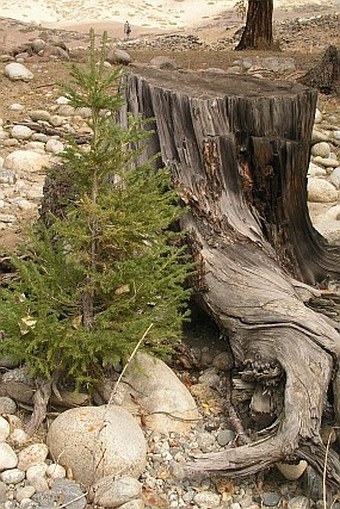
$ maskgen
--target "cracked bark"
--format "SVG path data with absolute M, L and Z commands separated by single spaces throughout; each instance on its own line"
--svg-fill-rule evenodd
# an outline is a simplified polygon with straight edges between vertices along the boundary
M 312 226 L 307 209 L 306 175 L 309 159 L 309 142 L 313 124 L 316 99 L 316 92 L 292 83 L 273 83 L 246 77 L 157 71 L 150 69 L 138 69 L 125 77 L 126 107 L 121 111 L 120 122 L 127 123 L 127 112 L 155 118 L 155 132 L 144 157 L 153 155 L 160 149 L 162 162 L 172 170 L 173 180 L 189 209 L 182 226 L 194 232 L 196 257 L 200 260 L 201 271 L 199 289 L 201 299 L 223 333 L 228 336 L 236 365 L 241 370 L 251 365 L 255 380 L 264 384 L 265 373 L 271 370 L 283 373 L 284 399 L 276 432 L 271 431 L 252 443 L 218 453 L 204 455 L 191 463 L 188 468 L 195 470 L 220 471 L 231 477 L 246 476 L 260 471 L 278 461 L 295 457 L 306 458 L 317 470 L 322 470 L 325 450 L 320 437 L 320 425 L 329 385 L 334 381 L 335 403 L 339 397 L 337 368 L 340 349 L 340 336 L 335 322 L 305 306 L 300 296 L 299 287 L 308 292 L 308 285 L 315 285 L 326 277 L 339 278 L 340 248 L 329 246 Z M 328 481 L 340 486 L 340 463 L 332 453 L 327 466 Z

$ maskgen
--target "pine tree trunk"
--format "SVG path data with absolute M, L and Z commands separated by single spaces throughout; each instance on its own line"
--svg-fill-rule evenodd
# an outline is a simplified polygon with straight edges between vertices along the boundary
M 264 50 L 272 48 L 273 44 L 272 22 L 273 14 L 273 0 L 249 0 L 248 5 L 246 22 L 246 26 L 236 50 L 243 50 L 260 49 Z
M 340 249 L 330 247 L 312 226 L 307 209 L 306 175 L 309 157 L 309 143 L 314 117 L 316 94 L 300 85 L 268 82 L 249 77 L 231 77 L 210 74 L 168 73 L 145 69 L 126 76 L 125 91 L 127 104 L 119 122 L 127 123 L 126 111 L 155 118 L 156 129 L 146 155 L 152 155 L 160 149 L 162 161 L 171 168 L 174 182 L 179 188 L 183 200 L 190 207 L 182 226 L 193 232 L 193 251 L 200 265 L 200 278 L 197 287 L 201 299 L 223 333 L 228 336 L 236 365 L 250 376 L 266 391 L 283 386 L 284 402 L 276 411 L 279 425 L 273 430 L 263 431 L 259 441 L 215 454 L 205 455 L 190 467 L 196 469 L 223 472 L 230 476 L 245 476 L 259 471 L 284 458 L 295 456 L 305 458 L 319 470 L 323 468 L 325 449 L 320 437 L 320 425 L 329 386 L 336 371 L 340 352 L 340 336 L 336 323 L 306 307 L 300 295 L 301 286 L 310 296 L 316 291 L 308 287 L 329 275 L 339 278 Z M 330 451 L 327 473 L 331 482 L 340 485 L 340 463 Z M 334 393 L 336 402 L 339 394 L 337 374 L 334 378 Z

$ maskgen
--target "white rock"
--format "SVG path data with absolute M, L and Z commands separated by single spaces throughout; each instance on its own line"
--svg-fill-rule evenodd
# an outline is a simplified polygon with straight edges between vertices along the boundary
M 5 67 L 4 73 L 10 80 L 15 81 L 20 80 L 25 81 L 29 81 L 33 79 L 34 77 L 33 73 L 26 68 L 25 66 L 20 63 L 14 62 L 7 64 Z
M 36 505 L 34 501 L 29 498 L 25 498 L 21 500 L 20 505 L 20 509 L 35 509 L 36 507 Z
M 47 135 L 43 133 L 34 133 L 32 136 L 32 140 L 39 142 L 46 143 L 48 140 L 49 139 Z
M 10 105 L 9 109 L 12 111 L 23 111 L 25 109 L 24 105 L 23 105 L 19 103 L 14 103 Z
M 314 122 L 317 124 L 321 123 L 323 117 L 321 111 L 317 108 L 316 107 L 315 118 Z
M 17 489 L 15 495 L 16 500 L 20 503 L 23 499 L 29 499 L 33 496 L 36 491 L 34 487 L 29 485 Z
M 70 100 L 70 99 L 64 96 L 61 96 L 57 98 L 56 102 L 57 104 L 62 105 L 69 104 Z
M 337 140 L 340 140 L 340 130 L 336 130 L 338 131 L 334 131 L 333 134 L 333 138 Z
M 11 132 L 11 136 L 19 140 L 27 140 L 32 137 L 33 132 L 29 127 L 22 125 L 16 125 L 12 127 Z
M 28 173 L 41 172 L 45 168 L 50 166 L 49 158 L 36 152 L 32 151 L 19 150 L 15 150 L 5 158 L 4 167 L 15 171 Z
M 0 199 L 0 209 L 4 208 L 6 206 L 6 202 L 4 200 Z M 1 439 L 1 430 L 0 432 L 0 441 L 4 441 L 2 440 Z
M 131 364 L 125 378 L 125 383 L 121 384 L 118 394 L 123 400 L 123 407 L 133 410 L 133 402 L 145 411 L 145 425 L 148 429 L 166 433 L 171 431 L 176 432 L 186 432 L 190 430 L 194 423 L 199 417 L 195 401 L 188 390 L 171 369 L 162 361 L 150 355 L 139 353 Z
M 308 201 L 313 202 L 333 202 L 337 201 L 338 197 L 338 192 L 332 184 L 325 180 L 317 178 L 309 178 L 308 181 L 308 187 L 307 185 L 308 193 Z
M 8 444 L 4 442 L 0 442 L 0 472 L 4 470 L 15 468 L 17 466 L 18 460 L 17 456 L 13 450 Z
M 14 469 L 8 470 L 3 471 L 0 475 L 0 480 L 7 484 L 17 484 L 24 480 L 25 476 L 25 472 L 19 469 L 15 468 Z
M 29 210 L 35 207 L 35 205 L 31 202 L 27 200 L 24 198 L 16 198 L 10 201 L 11 205 L 20 210 Z
M 340 205 L 335 205 L 327 210 L 324 215 L 325 218 L 330 220 L 339 221 L 340 221 Z
M 314 128 L 312 133 L 311 140 L 312 145 L 313 145 L 319 142 L 327 142 L 329 138 L 327 134 L 325 132 Z
M 5 223 L 14 223 L 18 220 L 17 219 L 14 215 L 10 214 L 0 214 L 0 222 Z
M 45 143 L 44 143 L 40 141 L 31 141 L 27 143 L 26 144 L 24 148 L 26 149 L 24 150 L 29 150 L 36 151 L 41 154 L 44 154 L 45 150 Z
M 45 147 L 46 151 L 46 152 L 55 153 L 60 153 L 64 151 L 64 147 L 63 143 L 56 139 L 51 138 L 48 142 L 47 142 Z
M 339 190 L 340 188 L 340 166 L 336 168 L 335 168 L 331 174 L 329 178 L 329 182 L 335 186 L 335 188 Z
M 59 464 L 53 463 L 48 466 L 48 467 L 46 471 L 46 475 L 52 479 L 61 479 L 66 477 L 66 472 L 65 468 L 61 465 Z
M 36 477 L 44 477 L 46 473 L 48 466 L 46 463 L 42 462 L 40 463 L 39 463 L 29 467 L 26 472 L 26 477 L 28 481 Z
M 331 149 L 329 144 L 326 142 L 321 142 L 314 144 L 311 149 L 311 154 L 314 156 L 319 156 L 323 158 L 328 157 L 329 154 Z
M 91 484 L 104 476 L 120 474 L 138 477 L 144 469 L 146 462 L 146 445 L 143 433 L 131 415 L 124 409 L 113 405 L 105 406 L 95 407 L 81 407 L 68 410 L 59 415 L 52 423 L 48 432 L 47 440 L 52 457 L 57 458 L 61 464 L 72 469 L 75 480 L 86 485 Z
M 2 417 L 0 417 L 0 442 L 5 442 L 8 437 L 10 433 L 10 427 L 8 421 Z
M 45 444 L 41 443 L 36 443 L 25 448 L 20 451 L 18 455 L 19 461 L 18 468 L 25 471 L 32 466 L 41 463 L 45 462 L 48 454 L 48 448 Z

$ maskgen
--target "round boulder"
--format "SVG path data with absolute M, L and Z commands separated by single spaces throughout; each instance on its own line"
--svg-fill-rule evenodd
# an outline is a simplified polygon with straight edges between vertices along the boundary
M 4 165 L 5 168 L 18 172 L 32 173 L 40 172 L 45 168 L 50 166 L 49 160 L 47 156 L 38 153 L 34 151 L 24 150 L 15 150 L 5 158 Z
M 52 457 L 64 466 L 72 469 L 75 480 L 86 485 L 90 485 L 102 478 L 109 475 L 127 475 L 138 478 L 146 465 L 146 442 L 142 431 L 133 418 L 127 411 L 120 407 L 112 405 L 95 407 L 84 407 L 67 410 L 57 417 L 49 429 L 47 440 Z
M 174 70 L 178 69 L 176 62 L 172 59 L 168 57 L 164 56 L 158 56 L 151 59 L 150 64 L 153 67 L 160 69 L 170 70 Z
M 131 63 L 132 62 L 132 58 L 128 52 L 124 50 L 120 49 L 115 49 L 110 51 L 109 51 L 107 56 L 106 59 L 110 64 L 118 64 L 127 65 Z

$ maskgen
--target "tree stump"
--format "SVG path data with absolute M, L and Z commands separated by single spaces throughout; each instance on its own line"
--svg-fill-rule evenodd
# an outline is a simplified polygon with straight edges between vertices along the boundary
M 298 80 L 303 84 L 318 89 L 321 93 L 328 94 L 332 94 L 340 96 L 340 46 L 336 47 L 331 45 L 327 49 L 322 58 L 320 63 L 310 70 L 301 78 Z
M 247 476 L 261 470 L 282 459 L 304 458 L 320 471 L 324 466 L 325 448 L 320 437 L 320 425 L 329 387 L 333 381 L 335 402 L 338 398 L 340 379 L 337 369 L 340 350 L 339 324 L 305 306 L 301 291 L 309 297 L 317 291 L 310 287 L 327 276 L 338 280 L 340 253 L 338 248 L 330 248 L 312 226 L 307 209 L 306 175 L 309 159 L 310 138 L 314 119 L 316 92 L 300 85 L 265 81 L 249 77 L 159 71 L 151 69 L 140 69 L 125 76 L 123 89 L 126 97 L 126 107 L 121 113 L 120 122 L 127 123 L 128 112 L 155 119 L 155 128 L 146 156 L 161 152 L 161 162 L 171 168 L 173 180 L 189 209 L 182 226 L 192 232 L 192 249 L 199 266 L 199 276 L 196 289 L 204 305 L 229 340 L 237 368 L 270 393 L 282 387 L 283 404 L 276 407 L 277 424 L 262 431 L 254 442 L 218 453 L 204 455 L 190 464 L 191 469 L 222 472 L 231 477 Z M 330 451 L 327 467 L 328 480 L 340 485 L 340 465 L 335 455 Z M 340 414 L 335 404 L 336 418 Z

